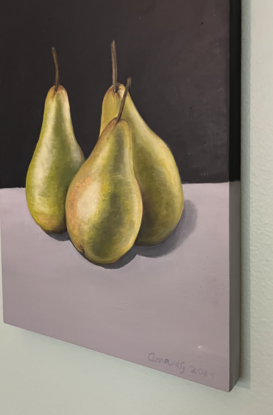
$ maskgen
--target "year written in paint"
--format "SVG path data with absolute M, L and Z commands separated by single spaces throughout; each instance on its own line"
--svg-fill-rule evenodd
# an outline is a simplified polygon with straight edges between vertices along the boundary
M 209 371 L 206 369 L 194 366 L 195 365 L 187 365 L 186 362 L 180 360 L 176 361 L 172 361 L 171 359 L 167 358 L 157 357 L 155 353 L 151 352 L 148 356 L 149 361 L 160 365 L 175 366 L 178 370 L 181 375 L 186 373 L 187 372 L 197 375 L 201 376 L 208 377 L 208 376 L 214 379 L 214 373 Z

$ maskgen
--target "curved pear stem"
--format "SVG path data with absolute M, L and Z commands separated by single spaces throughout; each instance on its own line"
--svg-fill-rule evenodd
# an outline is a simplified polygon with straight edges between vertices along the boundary
M 116 50 L 115 41 L 113 40 L 111 44 L 111 48 L 112 66 L 112 71 L 113 87 L 114 93 L 116 93 L 118 88 L 117 87 L 117 61 Z
M 117 125 L 121 118 L 125 103 L 126 97 L 128 93 L 130 86 L 131 86 L 132 78 L 128 78 L 127 81 L 125 90 L 123 96 L 120 106 L 119 111 L 115 125 Z
M 52 46 L 52 51 L 55 67 L 55 92 L 57 92 L 60 83 L 59 74 L 59 67 L 58 62 L 56 49 L 53 47 Z

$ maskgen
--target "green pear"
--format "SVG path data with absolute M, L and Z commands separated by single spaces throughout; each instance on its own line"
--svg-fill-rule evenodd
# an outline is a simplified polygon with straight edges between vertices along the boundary
M 167 238 L 177 225 L 182 215 L 184 203 L 183 190 L 177 166 L 174 158 L 168 146 L 152 131 L 141 117 L 134 104 L 128 92 L 123 112 L 123 117 L 128 123 L 131 128 L 132 134 L 133 158 L 135 175 L 141 191 L 143 206 L 143 218 L 141 228 L 136 241 L 137 245 L 154 245 L 163 241 Z M 104 97 L 102 106 L 101 125 L 101 131 L 103 131 L 109 121 L 117 115 L 125 89 L 124 85 L 117 83 L 117 70 L 115 48 L 115 44 L 113 41 L 112 46 L 113 85 L 109 88 Z
M 83 153 L 77 142 L 74 134 L 70 111 L 70 107 L 67 93 L 63 86 L 59 85 L 59 72 L 56 51 L 52 48 L 56 72 L 56 81 L 55 86 L 50 89 L 46 97 L 43 120 L 40 136 L 27 172 L 26 183 L 26 197 L 29 210 L 36 223 L 47 233 L 62 233 L 66 231 L 65 207 L 65 201 L 68 188 L 71 181 L 85 160 Z
M 134 174 L 132 155 L 132 144 L 131 131 L 129 125 L 121 116 L 129 83 L 120 105 L 119 115 L 110 121 L 100 136 L 91 154 L 71 182 L 67 195 L 66 204 L 66 213 L 67 227 L 70 238 L 76 249 L 92 262 L 99 265 L 104 265 L 114 263 L 124 255 L 134 244 L 140 228 L 143 210 L 140 190 Z

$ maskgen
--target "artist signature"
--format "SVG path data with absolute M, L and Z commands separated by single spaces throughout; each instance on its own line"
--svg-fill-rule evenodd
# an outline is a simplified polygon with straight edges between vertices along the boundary
M 183 375 L 188 368 L 189 373 L 195 374 L 206 377 L 209 376 L 213 378 L 214 380 L 214 373 L 202 368 L 198 368 L 193 365 L 191 365 L 187 366 L 186 362 L 181 360 L 172 360 L 168 358 L 158 357 L 157 357 L 155 352 L 152 352 L 148 354 L 148 360 L 153 363 L 161 365 L 174 366 L 179 370 L 179 374 Z
M 170 366 L 175 366 L 181 371 L 178 373 L 183 374 L 186 368 L 185 363 L 185 362 L 179 360 L 175 362 L 167 358 L 156 357 L 156 353 L 152 352 L 150 354 L 149 352 L 148 359 L 151 363 L 152 362 L 159 364 L 164 364 Z

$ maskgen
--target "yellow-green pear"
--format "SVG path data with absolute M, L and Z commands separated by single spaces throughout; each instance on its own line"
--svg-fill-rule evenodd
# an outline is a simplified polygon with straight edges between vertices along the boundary
M 128 92 L 123 112 L 123 117 L 128 123 L 132 131 L 133 159 L 135 175 L 140 188 L 143 202 L 143 218 L 141 228 L 136 243 L 139 245 L 155 245 L 165 240 L 177 225 L 181 217 L 184 205 L 183 190 L 177 166 L 173 156 L 170 150 L 163 140 L 158 137 L 147 125 L 138 112 Z M 117 69 L 115 47 L 114 41 L 112 47 L 113 84 L 106 93 L 103 99 L 101 121 L 101 131 L 103 131 L 109 121 L 117 115 L 125 89 L 124 85 L 117 83 Z
M 27 172 L 26 183 L 26 195 L 28 207 L 31 214 L 36 223 L 47 233 L 62 233 L 66 231 L 65 208 L 65 201 L 68 188 L 71 181 L 83 163 L 85 159 L 81 149 L 77 142 L 74 134 L 70 111 L 70 107 L 67 93 L 63 86 L 59 85 L 59 74 L 56 50 L 52 48 L 53 57 L 55 62 L 56 76 L 55 86 L 50 89 L 46 97 L 43 120 L 40 136 Z
M 142 201 L 139 187 L 134 174 L 132 155 L 132 145 L 131 130 L 128 123 L 121 117 L 122 111 L 129 86 L 128 82 L 120 107 L 118 116 L 110 121 L 100 136 L 91 154 L 71 182 L 67 195 L 66 204 L 66 213 L 67 227 L 70 238 L 77 250 L 93 263 L 103 265 L 114 263 L 124 255 L 134 244 L 140 228 L 142 217 Z

